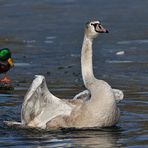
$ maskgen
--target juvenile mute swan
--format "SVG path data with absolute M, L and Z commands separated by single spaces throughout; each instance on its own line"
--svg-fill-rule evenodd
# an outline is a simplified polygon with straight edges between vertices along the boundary
M 6 122 L 6 124 L 11 125 L 17 124 L 22 125 L 29 127 L 37 127 L 45 129 L 56 128 L 61 128 L 74 127 L 78 128 L 103 127 L 113 126 L 118 122 L 120 114 L 119 108 L 117 106 L 117 102 L 123 99 L 123 94 L 121 90 L 113 89 L 111 87 L 108 83 L 102 80 L 95 79 L 93 72 L 92 59 L 92 45 L 93 39 L 97 37 L 101 33 L 109 33 L 105 28 L 103 28 L 99 21 L 93 21 L 87 23 L 85 27 L 84 39 L 82 47 L 81 57 L 82 75 L 84 84 L 87 89 L 74 97 L 73 99 L 66 100 L 60 99 L 55 96 L 48 90 L 44 76 L 39 75 L 34 79 L 32 84 L 26 95 L 22 106 L 21 119 L 21 123 L 15 122 Z

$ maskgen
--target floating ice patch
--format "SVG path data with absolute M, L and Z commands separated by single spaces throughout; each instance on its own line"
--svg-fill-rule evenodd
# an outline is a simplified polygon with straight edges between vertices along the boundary
M 33 44 L 37 43 L 36 42 L 36 40 L 24 40 L 23 42 L 28 45 L 25 46 L 29 47 L 33 47 Z
M 15 66 L 22 67 L 30 66 L 30 64 L 28 63 L 14 63 Z
M 143 44 L 148 43 L 148 40 L 131 40 L 129 41 L 120 41 L 116 43 L 118 44 Z
M 116 55 L 124 55 L 125 53 L 125 51 L 120 51 L 116 52 Z
M 48 44 L 50 44 L 54 42 L 53 40 L 57 37 L 54 36 L 50 36 L 46 37 L 46 40 L 44 42 Z
M 113 61 L 109 60 L 105 62 L 108 63 L 112 63 L 119 64 L 124 63 L 122 64 L 127 63 L 133 63 L 135 61 L 123 61 L 111 60 Z
M 46 37 L 46 40 L 51 40 L 57 38 L 54 36 L 50 36 Z
M 74 57 L 80 57 L 80 54 L 72 54 L 69 56 Z
M 46 41 L 43 42 L 49 44 L 53 43 L 54 42 L 50 40 L 46 40 Z
M 36 40 L 23 40 L 23 42 L 29 44 L 36 43 Z

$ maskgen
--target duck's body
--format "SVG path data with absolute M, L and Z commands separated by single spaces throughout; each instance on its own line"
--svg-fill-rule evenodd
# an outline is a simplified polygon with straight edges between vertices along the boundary
M 5 73 L 10 70 L 11 66 L 10 65 L 7 61 L 3 62 L 0 61 L 0 71 L 1 75 L 3 73 Z
M 119 120 L 120 112 L 117 106 L 116 101 L 123 99 L 123 94 L 121 90 L 112 89 L 110 85 L 106 82 L 102 80 L 95 79 L 93 72 L 92 59 L 92 43 L 94 38 L 100 33 L 107 33 L 108 31 L 102 27 L 98 21 L 94 21 L 86 24 L 83 44 L 82 47 L 81 57 L 82 75 L 85 87 L 87 88 L 87 90 L 77 95 L 71 100 L 66 100 L 60 99 L 55 96 L 48 90 L 44 76 L 36 76 L 27 94 L 26 94 L 22 108 L 21 124 L 30 127 L 37 127 L 45 129 L 74 127 L 77 128 L 104 127 L 111 126 L 115 125 Z
M 11 57 L 11 53 L 9 49 L 7 48 L 2 48 L 4 49 L 0 49 L 0 73 L 3 74 L 4 73 L 5 74 L 4 78 L 0 80 L 0 82 L 7 82 L 5 83 L 10 82 L 10 79 L 6 76 L 6 72 L 8 72 L 13 66 L 12 58 Z

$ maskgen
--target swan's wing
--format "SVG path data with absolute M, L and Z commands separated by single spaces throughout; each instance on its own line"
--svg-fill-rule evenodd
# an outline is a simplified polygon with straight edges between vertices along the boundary
M 84 90 L 86 91 L 81 92 L 78 94 L 73 98 L 74 100 L 79 99 L 84 100 L 82 101 L 86 101 L 90 99 L 91 95 L 90 91 L 88 90 Z M 121 101 L 123 99 L 124 95 L 122 91 L 118 89 L 112 89 L 113 91 L 114 96 L 117 103 Z
M 122 91 L 118 89 L 112 89 L 113 91 L 116 102 L 117 104 L 119 102 L 123 99 L 124 95 Z
M 79 99 L 84 100 L 82 101 L 86 101 L 90 99 L 91 95 L 89 90 L 83 90 L 85 91 L 81 92 L 78 94 L 73 98 L 74 100 Z
M 29 125 L 31 124 L 29 123 L 34 123 L 35 125 L 33 126 L 37 127 L 44 128 L 46 127 L 46 123 L 55 117 L 61 115 L 70 115 L 71 111 L 72 111 L 72 107 L 66 103 L 49 92 L 49 90 L 48 90 L 44 76 L 38 75 L 37 75 L 33 81 L 24 99 L 24 101 L 22 107 L 21 116 L 21 120 L 22 124 Z

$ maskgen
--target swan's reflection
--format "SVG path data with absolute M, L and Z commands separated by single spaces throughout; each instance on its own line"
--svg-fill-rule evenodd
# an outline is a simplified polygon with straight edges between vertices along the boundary
M 120 131 L 118 129 L 116 130 L 112 129 L 102 130 L 98 129 L 82 130 L 75 130 L 67 129 L 64 131 L 59 131 L 51 133 L 43 134 L 43 138 L 41 135 L 39 142 L 38 140 L 38 144 L 35 142 L 38 145 L 32 147 L 42 148 L 49 147 L 77 147 L 75 148 L 79 147 L 100 148 L 117 148 L 121 146 L 121 145 L 119 142 L 120 135 Z M 35 140 L 34 138 L 35 141 L 37 140 L 34 136 Z
M 87 131 L 89 132 L 81 132 L 77 138 L 75 139 L 73 139 L 73 146 L 76 147 L 94 147 L 99 148 L 97 147 L 104 148 L 109 148 L 107 147 L 115 148 L 119 146 L 117 143 L 119 135 L 118 137 L 118 134 L 113 133 L 109 132 L 95 131 L 91 132 Z

